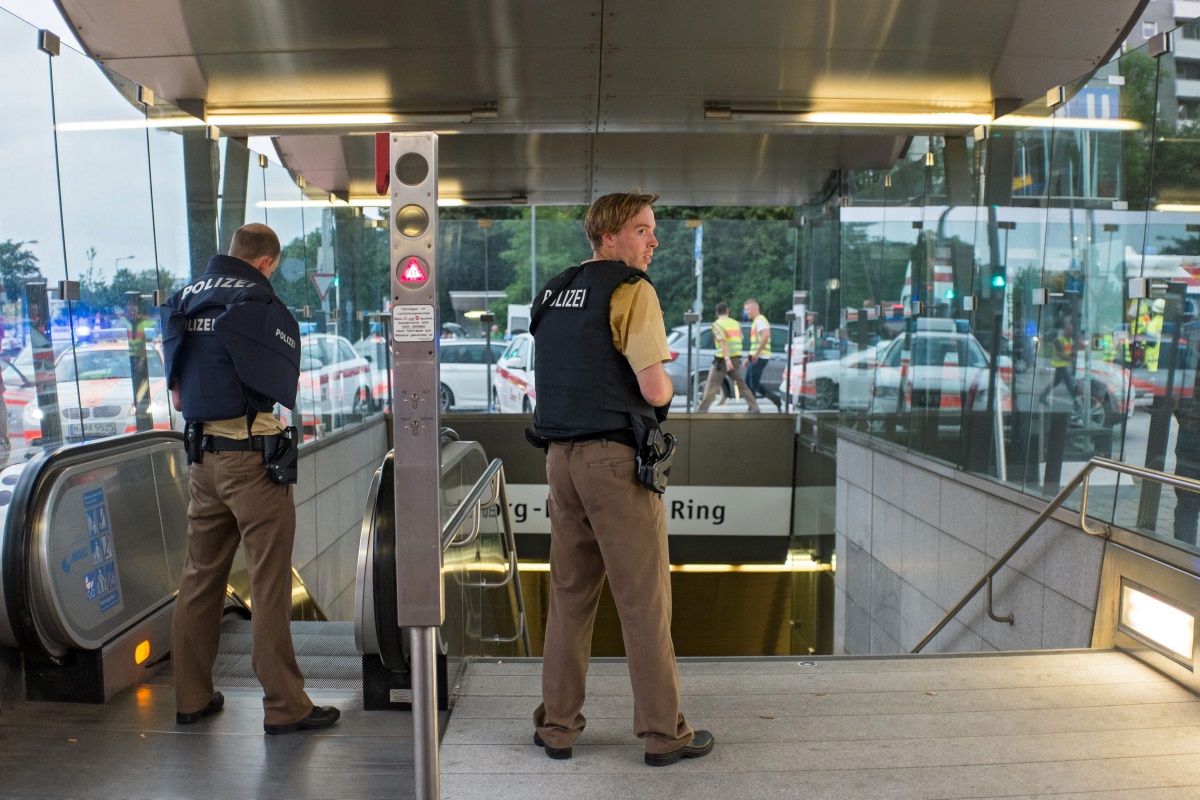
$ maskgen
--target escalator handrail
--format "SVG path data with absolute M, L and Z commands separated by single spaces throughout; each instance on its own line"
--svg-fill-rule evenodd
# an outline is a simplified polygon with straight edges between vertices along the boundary
M 31 592 L 34 584 L 32 572 L 36 529 L 58 475 L 69 468 L 104 455 L 112 455 L 161 441 L 177 443 L 182 449 L 184 436 L 176 431 L 154 430 L 61 447 L 43 452 L 28 462 L 14 487 L 0 549 L 0 584 L 3 590 L 3 605 L 7 613 L 11 632 L 26 657 L 62 664 L 69 648 L 61 643 L 52 642 L 36 613 Z M 126 630 L 137 623 L 139 619 L 131 620 Z
M 466 497 L 460 503 L 455 513 L 443 528 L 443 549 L 464 547 L 474 542 L 479 535 L 482 509 L 496 507 L 500 515 L 502 540 L 508 555 L 508 562 L 505 578 L 494 583 L 483 579 L 475 581 L 460 581 L 461 586 L 488 589 L 502 588 L 514 584 L 518 615 L 518 632 L 512 637 L 487 637 L 482 640 L 494 643 L 511 643 L 521 638 L 527 656 L 532 654 L 526 619 L 522 588 L 518 578 L 519 570 L 512 519 L 507 497 L 507 487 L 502 460 L 493 459 Z M 471 535 L 463 539 L 454 538 L 466 521 L 467 514 L 472 514 L 473 524 Z M 490 489 L 491 494 L 484 500 L 484 492 Z
M 1096 529 L 1090 528 L 1087 523 L 1087 503 L 1090 477 L 1093 471 L 1101 469 L 1150 481 L 1167 486 L 1200 492 L 1200 481 L 1190 479 L 1144 467 L 1139 467 L 1103 457 L 1093 456 L 1074 478 L 1068 482 L 1009 548 L 943 617 L 910 652 L 914 654 L 920 653 L 966 606 L 982 589 L 987 588 L 986 612 L 990 618 L 998 622 L 1012 622 L 1011 617 L 1003 618 L 996 616 L 992 610 L 991 599 L 992 579 L 1076 490 L 1082 486 L 1079 514 L 1079 526 L 1084 533 L 1104 538 L 1110 534 L 1109 525 Z

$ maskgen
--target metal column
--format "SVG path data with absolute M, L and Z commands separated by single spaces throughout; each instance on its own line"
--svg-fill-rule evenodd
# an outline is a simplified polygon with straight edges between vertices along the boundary
M 430 133 L 390 134 L 391 259 L 393 384 L 397 615 L 397 625 L 410 630 L 413 703 L 415 796 L 420 800 L 440 798 L 435 637 L 444 617 L 442 568 L 439 417 L 440 413 L 438 346 L 439 333 L 436 270 L 437 218 L 437 135 Z

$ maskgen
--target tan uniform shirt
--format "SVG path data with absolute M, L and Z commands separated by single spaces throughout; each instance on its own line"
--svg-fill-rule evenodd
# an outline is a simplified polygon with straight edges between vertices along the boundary
M 610 324 L 614 347 L 626 357 L 635 374 L 656 363 L 670 362 L 671 358 L 667 342 L 662 310 L 653 286 L 648 281 L 638 280 L 633 283 L 623 283 L 615 289 L 610 300 Z
M 246 421 L 246 417 L 238 417 L 232 419 L 204 422 L 204 434 L 234 439 L 244 439 L 248 437 Z M 253 425 L 253 434 L 269 436 L 277 434 L 284 430 L 284 426 L 280 420 L 270 413 L 259 413 L 255 418 Z

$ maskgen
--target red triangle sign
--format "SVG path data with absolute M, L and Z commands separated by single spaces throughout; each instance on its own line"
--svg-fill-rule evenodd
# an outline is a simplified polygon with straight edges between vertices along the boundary
M 410 257 L 400 272 L 399 281 L 405 283 L 412 283 L 423 282 L 427 280 L 428 276 L 420 259 L 414 257 Z

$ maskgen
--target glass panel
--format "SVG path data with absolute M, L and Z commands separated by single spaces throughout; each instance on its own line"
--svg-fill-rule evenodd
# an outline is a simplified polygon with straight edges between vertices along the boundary
M 144 107 L 137 100 L 137 86 L 65 47 L 61 56 L 51 60 L 66 260 L 65 272 L 50 278 L 49 311 L 59 379 L 57 385 L 62 439 L 70 442 L 173 425 L 165 378 L 148 373 L 148 361 L 162 359 L 154 334 L 156 325 L 151 313 L 153 292 L 159 288 Z M 56 281 L 66 278 L 81 282 L 81 301 L 68 303 L 57 296 Z M 123 371 L 79 369 L 80 360 L 126 363 Z M 26 420 L 33 427 L 32 412 Z
M 62 231 L 54 150 L 54 136 L 49 57 L 36 49 L 36 29 L 0 9 L 0 70 L 6 77 L 0 84 L 0 107 L 5 108 L 5 124 L 0 127 L 0 170 L 11 188 L 0 200 L 0 376 L 4 383 L 0 423 L 8 428 L 0 433 L 0 460 L 28 458 L 30 444 L 41 437 L 41 428 L 30 412 L 39 408 L 24 289 L 25 281 L 63 277 Z M 52 360 L 44 371 L 48 386 L 53 387 Z M 42 402 L 54 402 L 52 392 Z

